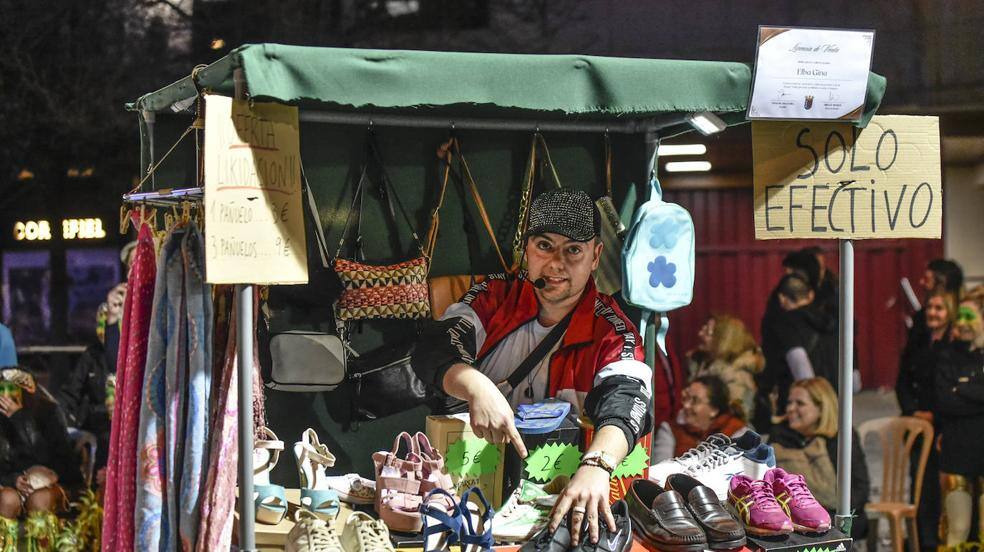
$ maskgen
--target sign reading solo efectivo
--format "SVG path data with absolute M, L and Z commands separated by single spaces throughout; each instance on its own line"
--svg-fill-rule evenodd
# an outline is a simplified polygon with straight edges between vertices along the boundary
M 938 117 L 875 116 L 863 130 L 847 123 L 752 122 L 756 239 L 804 238 L 855 239 L 891 238 L 941 238 L 942 194 Z

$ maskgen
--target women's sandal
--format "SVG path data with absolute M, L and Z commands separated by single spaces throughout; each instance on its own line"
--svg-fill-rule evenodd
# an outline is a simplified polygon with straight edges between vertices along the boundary
M 447 552 L 450 546 L 458 542 L 462 528 L 463 518 L 460 505 L 453 495 L 443 489 L 437 488 L 428 493 L 419 507 L 423 520 L 423 547 L 425 552 Z
M 309 428 L 302 433 L 302 439 L 294 444 L 294 452 L 297 462 L 300 484 L 301 506 L 322 519 L 329 521 L 333 520 L 338 514 L 340 507 L 339 498 L 337 492 L 331 488 L 329 478 L 325 472 L 325 468 L 334 466 L 335 458 L 324 444 L 320 443 L 317 434 L 313 429 Z
M 284 443 L 268 428 L 262 427 L 259 432 L 268 439 L 254 441 L 253 461 L 254 469 L 254 500 L 255 518 L 257 522 L 265 524 L 276 525 L 282 521 L 287 512 L 287 502 L 283 485 L 271 485 L 269 477 L 271 470 L 278 464 L 280 452 L 284 449 Z
M 451 476 L 444 471 L 444 459 L 440 452 L 432 446 L 426 434 L 418 431 L 413 438 L 414 452 L 420 457 L 422 470 L 421 495 L 426 495 L 436 489 L 443 489 L 447 491 L 452 491 L 454 486 Z
M 463 512 L 464 522 L 459 538 L 461 545 L 461 552 L 490 552 L 494 544 L 494 539 L 492 533 L 492 520 L 495 513 L 479 487 L 473 487 L 462 494 L 459 508 Z M 485 511 L 480 513 L 475 505 L 469 502 L 471 496 L 477 497 Z
M 423 523 L 419 510 L 422 500 L 421 494 L 422 468 L 421 458 L 416 452 L 415 440 L 405 431 L 396 436 L 392 450 L 376 452 L 372 456 L 375 468 L 376 482 L 375 508 L 380 518 L 391 530 L 412 533 L 419 532 Z M 402 442 L 407 443 L 407 451 L 401 459 L 399 452 Z

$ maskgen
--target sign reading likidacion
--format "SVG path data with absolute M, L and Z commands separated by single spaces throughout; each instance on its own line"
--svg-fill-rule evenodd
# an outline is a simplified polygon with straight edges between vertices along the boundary
M 273 103 L 249 102 L 213 95 L 206 95 L 205 155 L 206 278 L 209 283 L 241 283 L 274 284 L 306 283 L 308 279 L 301 194 L 298 112 L 296 107 Z
M 856 30 L 778 27 L 763 26 L 759 28 L 754 77 L 748 113 L 748 119 L 859 120 L 864 107 L 875 32 L 871 30 Z
M 942 196 L 939 128 L 937 117 L 875 116 L 864 130 L 847 123 L 752 122 L 756 239 L 805 238 L 854 239 L 885 238 L 941 238 L 943 197 Z

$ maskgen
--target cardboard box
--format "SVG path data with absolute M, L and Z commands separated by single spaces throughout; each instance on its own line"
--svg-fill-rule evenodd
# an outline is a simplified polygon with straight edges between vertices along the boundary
M 652 433 L 643 436 L 638 442 L 636 448 L 641 450 L 635 451 L 630 451 L 630 455 L 634 454 L 638 455 L 645 454 L 645 465 L 639 474 L 632 475 L 621 477 L 613 477 L 610 483 L 610 503 L 613 503 L 625 497 L 630 486 L 633 480 L 640 478 L 648 478 L 648 470 L 652 447 Z M 587 450 L 590 445 L 593 435 L 593 426 L 587 419 L 582 417 L 579 421 L 582 427 L 584 440 L 583 438 L 582 450 Z
M 753 550 L 760 550 L 764 552 L 849 552 L 852 548 L 852 539 L 834 528 L 821 535 L 805 535 L 797 533 L 774 537 L 760 537 L 749 534 L 747 547 Z
M 432 444 L 445 458 L 445 470 L 451 475 L 459 494 L 473 486 L 478 486 L 494 508 L 499 508 L 503 501 L 503 485 L 504 467 L 503 454 L 505 446 L 501 445 L 494 446 L 498 456 L 494 471 L 477 476 L 463 476 L 457 475 L 448 470 L 448 450 L 456 443 L 463 440 L 479 440 L 471 430 L 468 414 L 457 414 L 446 416 L 427 416 L 425 431 Z
M 572 445 L 577 448 L 580 444 L 581 429 L 574 415 L 569 415 L 555 431 L 545 434 L 521 434 L 528 452 L 532 455 L 539 448 L 553 444 L 560 445 Z M 521 479 L 531 479 L 526 467 L 526 461 L 520 458 L 512 445 L 506 447 L 505 460 L 505 467 L 503 495 L 507 497 L 519 484 Z M 535 480 L 540 483 L 545 483 L 546 481 Z

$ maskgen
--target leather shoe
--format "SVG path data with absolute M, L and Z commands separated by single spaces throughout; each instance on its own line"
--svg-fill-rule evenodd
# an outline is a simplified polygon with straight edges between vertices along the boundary
M 743 547 L 746 542 L 746 535 L 743 527 L 724 507 L 713 490 L 696 479 L 685 474 L 672 474 L 667 479 L 665 486 L 667 490 L 677 491 L 681 496 L 686 497 L 687 506 L 697 522 L 705 532 L 710 550 L 728 550 Z
M 632 482 L 625 500 L 636 534 L 647 548 L 670 552 L 698 552 L 707 548 L 707 539 L 704 532 L 689 512 L 685 499 L 675 490 L 665 490 L 653 481 L 646 479 L 637 479 Z

